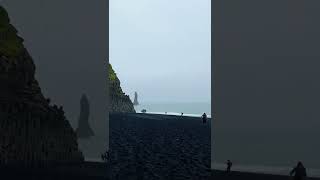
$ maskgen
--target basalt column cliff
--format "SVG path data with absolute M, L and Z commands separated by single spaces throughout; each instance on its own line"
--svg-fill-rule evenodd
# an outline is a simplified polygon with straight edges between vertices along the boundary
M 31 57 L 28 53 L 23 44 L 23 39 L 17 36 L 17 31 L 10 23 L 8 15 L 5 9 L 0 6 L 0 133 L 0 165 L 17 165 L 38 166 L 47 165 L 53 163 L 64 163 L 79 162 L 83 161 L 83 156 L 78 147 L 76 135 L 69 123 L 65 118 L 63 108 L 55 105 L 50 105 L 50 100 L 45 98 L 42 94 L 41 90 L 35 76 L 35 66 Z
M 119 112 L 135 112 L 135 110 L 133 104 L 130 99 L 128 95 L 124 95 L 126 94 L 122 91 L 122 89 L 120 85 L 120 81 L 118 78 L 111 65 L 109 63 L 109 74 L 110 102 L 109 111 L 110 113 Z

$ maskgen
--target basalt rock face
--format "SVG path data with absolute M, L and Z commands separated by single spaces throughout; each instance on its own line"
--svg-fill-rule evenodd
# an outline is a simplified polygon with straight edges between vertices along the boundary
M 42 94 L 41 90 L 35 76 L 35 66 L 31 57 L 23 45 L 23 39 L 17 36 L 17 32 L 10 22 L 5 9 L 0 6 L 0 100 L 0 165 L 31 166 L 40 166 L 58 163 L 70 163 L 83 161 L 83 156 L 78 147 L 76 135 L 64 114 L 63 108 L 55 105 L 50 105 L 50 100 L 45 98 Z
M 109 77 L 110 99 L 109 112 L 112 113 L 117 112 L 134 113 L 135 111 L 133 104 L 128 95 L 127 95 L 123 92 L 121 87 L 120 85 L 120 81 L 118 78 L 111 65 L 109 63 Z

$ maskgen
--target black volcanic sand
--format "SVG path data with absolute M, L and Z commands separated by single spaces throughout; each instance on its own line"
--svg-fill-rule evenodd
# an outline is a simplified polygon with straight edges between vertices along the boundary
M 210 145 L 211 133 L 210 122 L 203 124 L 201 118 L 166 115 L 136 114 L 110 114 L 110 155 L 111 179 L 144 179 L 148 180 L 157 179 L 162 179 L 166 180 L 175 179 L 190 179 L 194 180 L 201 179 L 208 179 L 210 176 L 210 161 L 211 149 Z
M 199 180 L 290 180 L 294 178 L 287 176 L 240 172 L 232 172 L 228 174 L 224 171 L 215 170 L 210 172 L 210 135 L 211 133 L 210 122 L 203 124 L 201 118 L 173 116 L 169 115 L 133 114 L 110 114 L 110 160 L 108 173 L 111 180 L 151 180 L 155 179 L 164 180 L 186 179 Z M 311 180 L 320 180 L 316 178 L 307 178 Z
M 69 180 L 73 179 L 80 180 L 150 180 L 156 179 L 163 180 L 187 179 L 198 180 L 292 180 L 292 177 L 286 176 L 251 173 L 241 172 L 232 172 L 228 174 L 226 172 L 215 170 L 210 172 L 210 122 L 206 124 L 202 124 L 201 118 L 172 116 L 143 114 L 110 114 L 110 152 L 111 158 L 108 164 L 96 162 L 85 162 L 81 164 L 63 165 L 54 168 L 40 169 L 12 169 L 0 167 L 0 179 L 21 180 Z M 320 180 L 317 178 L 307 178 L 310 180 Z

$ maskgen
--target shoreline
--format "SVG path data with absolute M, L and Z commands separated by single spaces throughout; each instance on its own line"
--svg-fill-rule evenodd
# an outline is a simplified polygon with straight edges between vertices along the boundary
M 181 113 L 173 112 L 167 112 L 167 114 L 164 112 L 148 112 L 144 113 L 140 112 L 135 113 L 138 114 L 142 114 L 157 115 L 173 116 L 181 116 Z M 184 116 L 182 117 L 186 117 L 201 118 L 202 116 L 202 114 L 193 114 L 187 113 L 182 115 Z M 207 114 L 207 118 L 211 118 L 211 114 Z

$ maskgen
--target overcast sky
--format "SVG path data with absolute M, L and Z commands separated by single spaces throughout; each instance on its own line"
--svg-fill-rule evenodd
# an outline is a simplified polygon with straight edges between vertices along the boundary
M 124 91 L 132 97 L 135 90 L 140 94 L 140 101 L 149 102 L 210 102 L 211 94 L 211 23 L 210 8 L 211 4 L 210 0 L 134 0 L 110 0 L 110 61 L 118 75 L 121 81 Z

